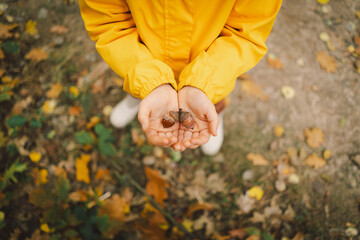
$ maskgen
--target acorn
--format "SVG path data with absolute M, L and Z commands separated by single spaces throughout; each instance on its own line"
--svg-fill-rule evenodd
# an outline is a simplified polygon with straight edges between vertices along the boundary
M 168 113 L 164 115 L 164 116 L 161 122 L 162 122 L 163 127 L 165 128 L 169 128 L 173 126 L 179 119 L 179 113 L 177 112 L 172 111 Z
M 194 125 L 194 121 L 190 113 L 188 112 L 182 112 L 181 108 L 179 112 L 180 113 L 179 120 L 185 127 L 185 128 L 190 129 L 192 129 Z

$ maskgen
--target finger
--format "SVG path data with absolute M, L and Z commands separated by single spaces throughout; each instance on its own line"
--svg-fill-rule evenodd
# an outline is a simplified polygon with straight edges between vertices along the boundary
M 182 143 L 183 146 L 187 148 L 191 145 L 191 142 L 190 142 L 192 138 L 193 133 L 190 131 L 185 131 L 184 136 Z
M 219 122 L 219 118 L 217 113 L 216 112 L 215 108 L 212 108 L 212 109 L 208 111 L 206 116 L 208 120 L 209 124 L 210 133 L 214 136 L 218 135 L 217 134 L 217 130 Z
M 202 145 L 206 143 L 206 141 L 207 143 L 210 137 L 210 134 L 208 130 L 206 129 L 205 129 L 201 131 L 197 137 L 193 137 L 191 141 L 191 144 L 196 145 Z
M 164 138 L 165 134 L 163 136 L 159 136 L 158 132 L 152 129 L 150 129 L 150 130 L 146 132 L 147 137 L 149 142 L 154 145 L 163 146 L 167 146 L 169 144 L 169 140 L 165 137 Z
M 143 104 L 140 104 L 138 115 L 138 119 L 142 126 L 143 131 L 147 131 L 149 127 L 150 118 L 150 114 L 151 112 L 150 108 Z
M 181 151 L 181 145 L 184 133 L 184 130 L 180 130 L 178 131 L 174 131 L 177 136 L 177 141 L 173 146 L 174 150 L 177 151 Z

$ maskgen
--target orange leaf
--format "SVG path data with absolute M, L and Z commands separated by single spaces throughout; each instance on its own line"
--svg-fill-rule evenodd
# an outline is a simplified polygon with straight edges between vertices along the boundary
M 317 54 L 316 59 L 320 64 L 321 68 L 326 70 L 329 73 L 336 72 L 337 68 L 337 64 L 334 58 L 328 55 L 327 52 L 323 51 L 319 51 Z
M 270 67 L 277 69 L 283 69 L 283 64 L 276 55 L 272 54 L 271 54 L 266 58 L 268 59 L 266 59 Z
M 35 48 L 31 50 L 31 51 L 26 54 L 25 59 L 28 59 L 34 61 L 41 61 L 47 59 L 48 55 L 49 54 L 42 49 L 40 48 Z
M 86 154 L 82 154 L 80 158 L 76 158 L 76 177 L 77 181 L 82 181 L 86 183 L 90 183 L 89 172 L 88 166 L 87 165 L 90 160 L 90 155 Z
M 241 86 L 241 91 L 245 93 L 247 97 L 248 95 L 253 96 L 257 99 L 259 99 L 263 101 L 267 101 L 268 100 L 268 96 L 265 94 L 263 92 L 260 86 L 256 85 L 252 80 L 245 79 L 241 81 L 242 85 Z
M 304 134 L 306 139 L 306 143 L 312 148 L 317 148 L 319 147 L 323 144 L 324 140 L 324 135 L 321 129 L 316 127 L 312 127 L 314 128 L 308 128 L 304 130 Z
M 59 25 L 55 25 L 51 27 L 50 32 L 53 33 L 59 34 L 63 34 L 68 32 L 68 28 L 67 28 L 64 26 Z
M 265 166 L 269 165 L 269 163 L 264 157 L 259 154 L 249 153 L 249 155 L 248 153 L 246 157 L 250 162 L 251 160 L 253 164 L 259 166 Z
M 47 94 L 46 92 L 48 98 L 58 98 L 61 93 L 62 93 L 63 89 L 63 85 L 58 83 L 59 84 L 52 84 L 50 88 L 51 89 L 47 91 Z
M 230 236 L 234 238 L 237 238 L 242 239 L 246 237 L 247 235 L 246 229 L 244 228 L 240 228 L 238 229 L 230 230 L 229 233 Z
M 313 153 L 306 159 L 305 164 L 316 169 L 323 167 L 325 164 L 326 166 L 326 161 L 320 157 L 315 153 Z
M 5 58 L 4 51 L 3 53 L 2 49 L 0 49 L 0 59 L 4 59 Z M 0 77 L 2 75 L 1 73 Z
M 90 129 L 98 123 L 99 123 L 101 119 L 99 118 L 101 117 L 96 116 L 92 116 L 94 117 L 91 117 L 89 122 L 86 124 L 86 128 L 89 129 Z
M 159 172 L 148 167 L 145 167 L 145 173 L 148 180 L 148 181 L 146 185 L 146 190 L 148 194 L 154 197 L 155 201 L 161 205 L 162 206 L 164 206 L 164 201 L 168 196 L 167 191 L 166 193 L 166 188 L 169 188 L 169 184 L 159 175 Z
M 105 179 L 109 177 L 110 171 L 109 169 L 98 169 L 96 173 L 95 179 L 98 180 L 100 180 Z
M 12 37 L 12 33 L 10 33 L 11 30 L 18 26 L 17 24 L 0 24 L 0 38 L 8 38 Z
M 70 115 L 77 116 L 79 116 L 82 110 L 80 107 L 76 106 L 71 106 L 68 111 Z
M 111 198 L 105 201 L 103 207 L 102 206 L 99 210 L 100 215 L 106 214 L 108 215 L 110 219 L 122 221 L 125 221 L 126 217 L 124 211 L 126 208 L 127 210 L 128 205 L 125 198 L 119 196 L 121 195 L 118 194 L 114 194 Z
M 187 214 L 186 212 L 185 216 L 190 216 L 195 212 L 201 210 L 213 210 L 214 208 L 214 206 L 212 204 L 208 203 L 198 203 L 191 205 L 188 209 Z

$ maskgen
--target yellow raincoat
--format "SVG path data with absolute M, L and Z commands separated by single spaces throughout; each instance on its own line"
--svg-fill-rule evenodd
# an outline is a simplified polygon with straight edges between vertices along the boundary
M 145 0 L 79 0 L 81 14 L 90 37 L 96 42 L 96 47 L 101 56 L 117 74 L 124 78 L 124 90 L 141 99 L 145 98 L 153 89 L 162 84 L 169 83 L 177 90 L 187 85 L 202 89 L 214 104 L 226 97 L 233 89 L 238 76 L 255 66 L 267 51 L 265 41 L 270 32 L 276 16 L 281 6 L 281 0 Z

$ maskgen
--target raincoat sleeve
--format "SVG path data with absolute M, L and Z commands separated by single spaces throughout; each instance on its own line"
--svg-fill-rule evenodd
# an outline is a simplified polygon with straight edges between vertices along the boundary
M 213 103 L 217 103 L 224 98 L 233 90 L 238 76 L 255 66 L 259 61 L 267 52 L 265 41 L 270 32 L 278 12 L 281 6 L 281 0 L 242 0 L 236 2 L 224 27 L 219 36 L 210 46 L 206 51 L 203 51 L 191 62 L 180 73 L 178 90 L 187 85 L 195 87 L 204 91 Z
M 79 0 L 80 10 L 87 31 L 91 39 L 96 42 L 96 48 L 105 61 L 118 75 L 124 78 L 124 90 L 134 96 L 142 99 L 146 97 L 153 89 L 162 84 L 169 83 L 176 89 L 177 87 L 172 69 L 162 61 L 155 59 L 145 45 L 141 43 L 139 35 L 127 4 L 124 0 L 115 0 L 111 1 L 97 0 Z

